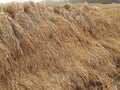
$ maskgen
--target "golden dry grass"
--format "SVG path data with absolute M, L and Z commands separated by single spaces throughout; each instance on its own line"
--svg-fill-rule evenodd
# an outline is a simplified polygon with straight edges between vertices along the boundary
M 111 16 L 116 16 L 114 17 L 119 16 L 120 16 L 120 4 L 114 4 L 116 3 L 110 4 L 101 4 L 97 3 L 88 4 L 91 6 L 97 6 L 98 7 L 104 12 L 108 15 Z M 74 6 L 79 8 L 85 5 L 83 4 L 75 4 Z
M 60 6 L 47 7 L 39 3 L 28 2 L 24 3 L 12 3 L 4 5 L 1 5 L 0 10 L 0 90 L 119 90 L 120 88 L 120 79 L 119 81 L 120 73 L 120 28 L 118 24 L 111 18 L 105 14 L 99 9 L 85 5 L 85 6 L 80 8 L 80 9 L 68 4 Z

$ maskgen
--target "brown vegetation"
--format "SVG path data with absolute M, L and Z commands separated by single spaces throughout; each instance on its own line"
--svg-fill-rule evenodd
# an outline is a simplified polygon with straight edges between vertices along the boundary
M 28 3 L 14 3 L 3 5 L 1 5 L 0 10 L 0 71 L 0 90 L 119 90 L 120 88 L 120 39 L 119 41 L 120 35 L 120 27 L 113 19 L 109 17 L 98 9 L 90 7 L 87 4 L 79 9 L 72 6 L 68 4 L 63 6 L 47 7 L 38 3 L 26 2 Z

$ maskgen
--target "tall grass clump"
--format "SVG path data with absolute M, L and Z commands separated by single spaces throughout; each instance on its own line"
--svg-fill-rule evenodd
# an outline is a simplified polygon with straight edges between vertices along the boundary
M 0 6 L 0 90 L 119 90 L 120 88 L 120 79 L 119 81 L 120 73 L 120 28 L 118 24 L 111 18 L 107 16 L 100 9 L 96 7 L 90 7 L 88 4 L 80 8 L 81 9 L 76 8 L 69 4 L 58 6 L 47 7 L 39 3 L 28 2 L 22 3 L 17 3 L 13 3 L 5 4 Z

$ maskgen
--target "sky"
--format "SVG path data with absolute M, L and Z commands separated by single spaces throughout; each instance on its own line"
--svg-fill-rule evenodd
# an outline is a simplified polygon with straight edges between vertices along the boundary
M 25 1 L 31 1 L 38 2 L 43 0 L 0 0 L 0 3 L 8 3 L 14 1 L 20 2 Z

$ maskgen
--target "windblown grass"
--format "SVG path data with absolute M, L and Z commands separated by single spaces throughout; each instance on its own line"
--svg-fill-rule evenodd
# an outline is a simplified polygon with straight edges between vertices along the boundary
M 120 16 L 120 4 L 113 4 L 115 3 L 111 4 L 105 4 L 93 3 L 88 4 L 91 6 L 96 6 L 101 8 L 101 10 L 109 16 L 115 16 L 113 17 Z M 74 6 L 78 8 L 80 8 L 85 5 L 83 4 L 75 4 Z
M 27 2 L 25 3 L 12 3 L 4 5 L 1 5 L 0 14 L 0 89 L 3 90 L 120 90 L 120 83 L 119 79 L 120 75 L 120 28 L 118 24 L 114 20 L 103 13 L 100 9 L 86 5 L 80 9 L 68 4 L 61 6 L 46 7 L 46 6 L 40 4 L 40 3 Z

